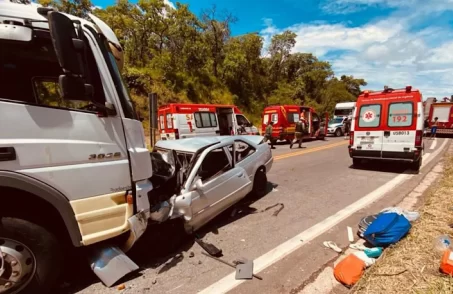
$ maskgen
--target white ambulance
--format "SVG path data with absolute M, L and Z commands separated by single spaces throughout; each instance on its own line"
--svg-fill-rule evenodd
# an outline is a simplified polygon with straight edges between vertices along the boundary
M 197 104 L 179 104 L 175 103 L 159 107 L 158 118 L 160 139 L 165 140 L 179 139 L 200 136 L 231 135 L 259 135 L 258 129 L 250 123 L 250 122 L 241 112 L 237 106 L 231 105 Z
M 383 91 L 364 91 L 358 98 L 351 124 L 349 151 L 350 156 L 353 160 L 353 165 L 359 165 L 363 159 L 397 161 L 405 161 L 409 162 L 414 170 L 419 171 L 422 163 L 424 119 L 424 113 L 422 101 L 422 94 L 417 90 L 413 90 L 411 86 L 401 89 L 392 89 L 386 86 Z

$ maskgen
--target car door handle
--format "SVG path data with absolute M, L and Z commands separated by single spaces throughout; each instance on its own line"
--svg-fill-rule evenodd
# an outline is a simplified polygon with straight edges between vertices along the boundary
M 243 177 L 244 174 L 242 172 L 238 174 L 238 177 Z
M 390 131 L 384 131 L 384 136 L 386 137 L 390 136 Z
M 16 153 L 14 147 L 0 147 L 0 161 L 9 161 L 16 160 Z

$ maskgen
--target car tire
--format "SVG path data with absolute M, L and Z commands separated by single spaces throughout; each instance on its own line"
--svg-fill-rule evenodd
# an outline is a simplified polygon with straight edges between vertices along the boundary
M 359 158 L 353 158 L 353 167 L 358 167 L 362 164 L 362 160 Z
M 0 245 L 4 254 L 8 252 L 7 257 L 10 261 L 7 267 L 10 271 L 10 277 L 12 277 L 14 270 L 13 263 L 17 264 L 18 271 L 19 276 L 23 275 L 21 283 L 15 283 L 16 288 L 11 288 L 11 293 L 30 294 L 38 293 L 43 294 L 49 293 L 55 285 L 62 269 L 62 257 L 63 257 L 59 243 L 54 235 L 44 228 L 38 225 L 19 218 L 4 217 L 0 219 Z
M 265 196 L 267 192 L 267 183 L 268 183 L 266 174 L 264 168 L 259 168 L 255 174 L 254 178 L 252 191 L 251 193 L 253 197 L 255 197 L 259 198 Z
M 334 133 L 336 137 L 338 137 L 342 136 L 342 132 L 340 128 L 338 128 L 334 131 L 336 132 Z

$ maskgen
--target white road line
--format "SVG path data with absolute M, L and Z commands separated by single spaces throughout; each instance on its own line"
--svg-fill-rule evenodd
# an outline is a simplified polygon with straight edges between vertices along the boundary
M 429 149 L 432 150 L 436 147 L 437 143 L 437 138 L 434 138 L 434 139 Z
M 388 182 L 367 195 L 315 225 L 276 247 L 263 255 L 254 260 L 254 272 L 257 273 L 282 259 L 303 246 L 312 240 L 330 229 L 359 210 L 380 199 L 397 185 L 414 176 L 413 174 L 404 173 L 397 176 Z M 205 294 L 216 293 L 214 294 L 226 293 L 244 282 L 244 280 L 235 280 L 235 271 L 220 280 L 197 293 Z M 426 166 L 434 158 L 443 150 L 449 140 L 444 140 L 443 144 L 434 153 L 428 153 L 424 155 L 422 167 Z

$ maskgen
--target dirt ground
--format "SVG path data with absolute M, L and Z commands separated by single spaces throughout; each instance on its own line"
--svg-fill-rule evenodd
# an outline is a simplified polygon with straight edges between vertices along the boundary
M 444 174 L 439 183 L 429 191 L 424 204 L 419 211 L 421 215 L 420 219 L 415 222 L 408 236 L 393 247 L 387 249 L 375 265 L 371 267 L 357 284 L 351 289 L 351 293 L 428 293 L 436 294 L 453 293 L 453 278 L 439 272 L 440 261 L 442 253 L 435 250 L 434 242 L 438 236 L 445 235 L 453 236 L 453 155 L 446 158 L 444 165 Z

